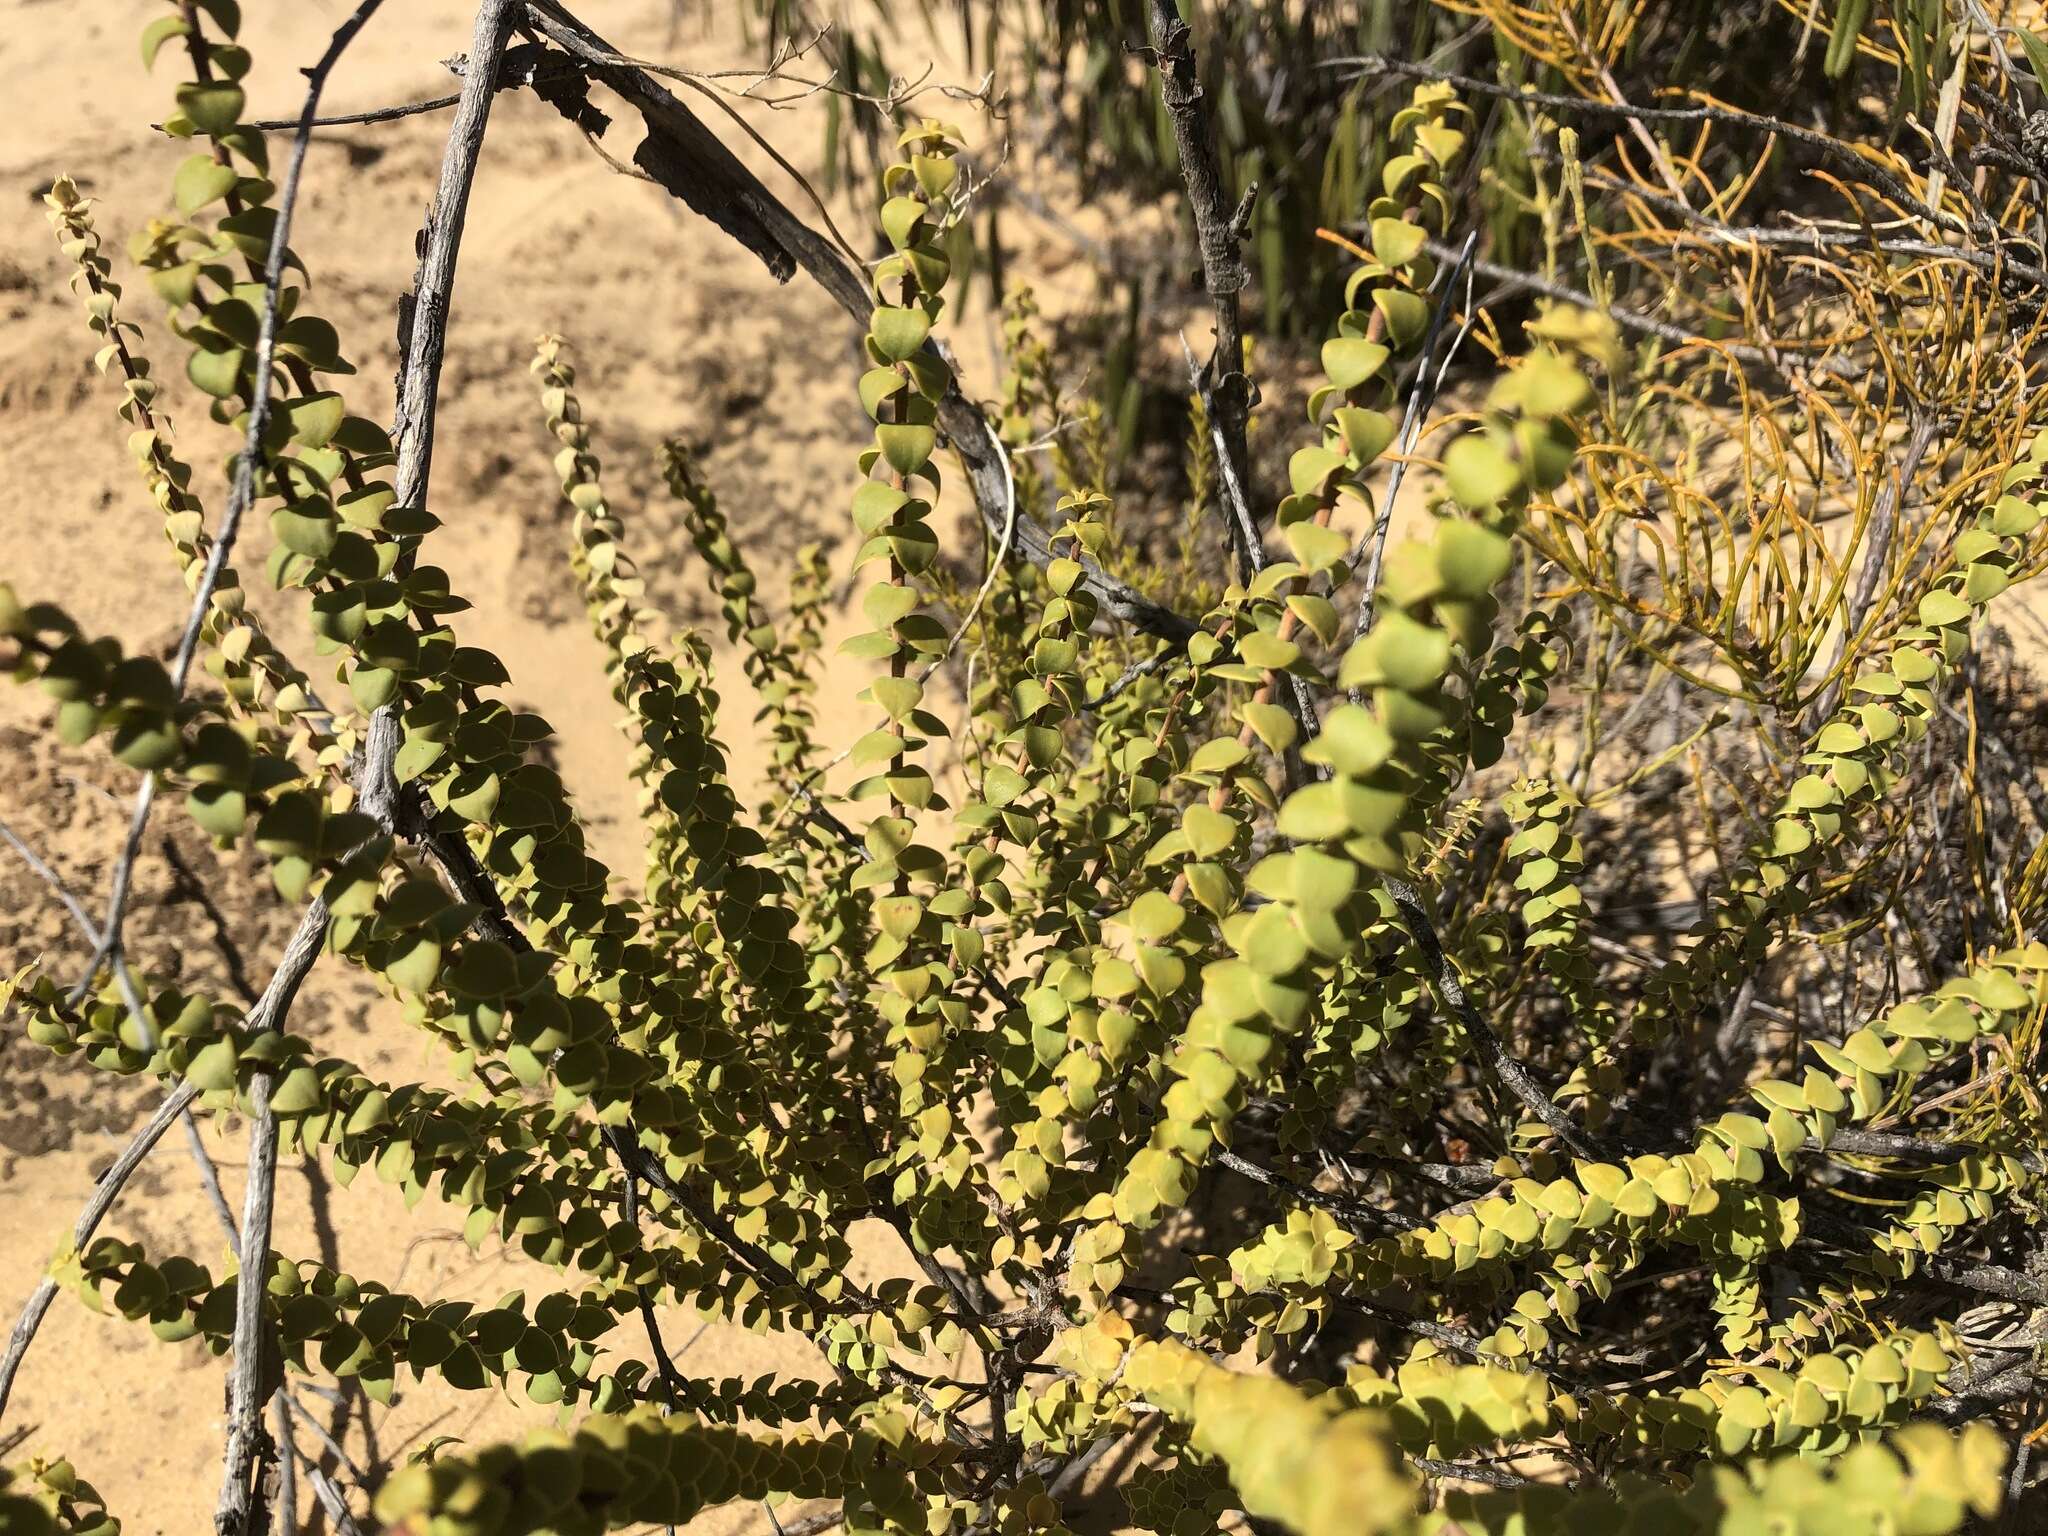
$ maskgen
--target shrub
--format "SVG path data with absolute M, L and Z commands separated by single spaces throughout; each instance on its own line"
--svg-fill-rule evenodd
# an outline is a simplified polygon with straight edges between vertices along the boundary
M 2031 162 L 1922 160 L 1702 104 L 1668 111 L 1820 154 L 1863 223 L 1735 229 L 1731 160 L 1658 141 L 1636 180 L 1553 121 L 1573 104 L 1470 82 L 1526 118 L 1550 263 L 1521 324 L 1472 301 L 1457 182 L 1475 118 L 1458 87 L 1424 79 L 1394 116 L 1337 320 L 1271 515 L 1228 421 L 1231 357 L 1197 397 L 1190 474 L 1235 565 L 1221 590 L 1119 538 L 1112 503 L 1076 455 L 1034 456 L 1056 367 L 1018 303 L 997 427 L 966 397 L 944 346 L 950 233 L 971 204 L 957 127 L 912 123 L 878 189 L 885 257 L 856 279 L 656 86 L 553 5 L 484 4 L 411 314 L 395 434 L 349 409 L 344 348 L 288 249 L 292 196 L 330 50 L 285 163 L 244 120 L 234 5 L 202 0 L 151 25 L 144 56 L 187 66 L 166 131 L 189 142 L 166 217 L 130 244 L 214 419 L 243 438 L 224 497 L 179 456 L 134 311 L 82 194 L 60 179 L 47 207 L 194 607 L 171 666 L 80 631 L 58 603 L 0 589 L 0 634 L 70 745 L 99 744 L 142 775 L 130 844 L 81 981 L 28 964 L 6 990 L 29 1040 L 169 1093 L 52 1268 L 53 1286 L 233 1363 L 221 1533 L 256 1529 L 268 1494 L 264 1406 L 313 1374 L 389 1399 L 403 1369 L 552 1410 L 524 1443 L 414 1459 L 375 1495 L 378 1522 L 451 1536 L 679 1523 L 732 1499 L 833 1501 L 807 1529 L 1057 1531 L 1096 1470 L 1137 1527 L 1182 1536 L 1238 1512 L 1292 1531 L 1954 1530 L 2028 1484 L 2000 1436 L 2038 1390 L 2041 1015 L 2048 995 L 2038 784 L 2002 735 L 1980 641 L 2044 562 L 2038 251 L 1989 210 L 2020 206 Z M 667 629 L 635 564 L 566 343 L 544 335 L 532 367 L 573 531 L 568 553 L 630 738 L 648 865 L 637 886 L 594 860 L 538 716 L 505 703 L 506 666 L 462 640 L 457 576 L 430 564 L 432 410 L 467 183 L 514 23 L 544 57 L 521 76 L 575 115 L 565 78 L 608 84 L 665 137 L 668 184 L 778 267 L 808 266 L 863 322 L 870 443 L 850 467 L 868 731 L 822 742 L 813 702 L 830 563 L 808 550 L 777 612 L 691 454 L 663 458 L 772 748 L 765 786 L 727 772 L 712 643 Z M 246 1010 L 135 973 L 120 944 L 128 869 L 154 799 L 175 797 L 220 846 L 253 848 L 304 921 L 262 1000 Z M 464 1232 L 559 1271 L 560 1289 L 479 1309 L 271 1251 L 269 1182 L 281 1147 L 464 1212 Z M 127 1173 L 181 1111 L 247 1118 L 251 1168 L 239 1239 L 263 1283 L 95 1231 Z M 291 1028 L 293 994 L 318 956 L 360 966 L 445 1056 L 456 1088 L 380 1082 Z M 688 1376 L 661 1345 L 666 1305 L 808 1339 L 814 1378 Z M 321 677 L 277 645 L 231 563 L 236 526 L 260 511 L 276 536 L 268 580 L 311 620 Z M 60 1461 L 0 1489 L 10 1528 L 113 1530 L 96 1494 Z M 984 581 L 956 583 L 941 562 L 941 449 L 952 448 L 991 542 Z M 1969 133 L 1998 148 L 2030 86 L 1992 38 L 1972 43 Z M 890 1233 L 923 1278 L 858 1284 L 848 1270 L 857 1223 Z M 1454 346 L 1486 354 L 1455 410 L 1435 396 Z M 0 1372 L 0 1404 L 49 1298 L 43 1293 Z M 1428 496 L 1393 529 L 1397 485 L 1412 473 Z M 1199 112 L 1181 139 L 1201 206 Z

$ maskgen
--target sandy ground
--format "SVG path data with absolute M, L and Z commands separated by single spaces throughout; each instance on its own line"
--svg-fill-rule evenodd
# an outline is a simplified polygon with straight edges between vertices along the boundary
M 497 98 L 456 292 L 431 504 L 445 523 L 431 550 L 477 607 L 460 619 L 464 640 L 493 648 L 513 672 L 512 698 L 547 715 L 598 852 L 627 880 L 640 868 L 614 708 L 562 558 L 566 531 L 527 362 L 536 332 L 558 330 L 576 343 L 583 393 L 654 595 L 677 621 L 719 626 L 684 530 L 659 484 L 654 449 L 671 432 L 695 439 L 771 595 L 780 595 L 789 551 L 809 538 L 851 555 L 844 501 L 865 426 L 854 395 L 853 331 L 829 300 L 802 280 L 780 288 L 753 258 L 649 185 L 612 174 L 545 105 L 513 92 Z M 161 7 L 141 0 L 14 0 L 0 25 L 0 98 L 31 104 L 0 148 L 0 177 L 15 212 L 0 223 L 0 575 L 27 597 L 61 598 L 85 627 L 168 656 L 184 611 L 178 578 L 133 468 L 38 199 L 55 174 L 71 173 L 91 195 L 116 263 L 128 232 L 165 209 L 178 149 L 147 126 L 167 108 L 173 64 L 147 78 L 134 39 Z M 6 1457 L 70 1455 L 136 1535 L 206 1528 L 217 1490 L 224 1370 L 196 1344 L 169 1346 L 64 1294 L 41 1332 L 0 1432 L 26 1435 Z M 446 116 L 322 132 L 312 151 L 294 239 L 357 367 L 351 405 L 388 419 L 395 354 L 393 302 L 412 277 L 414 233 L 437 170 Z M 149 1111 L 153 1091 L 0 1037 L 0 1306 L 12 1318 L 107 1162 Z M 153 973 L 226 996 L 264 982 L 291 926 L 253 857 L 219 856 L 170 805 L 156 818 L 129 928 L 132 953 Z M 472 1255 L 447 1211 L 429 1202 L 412 1212 L 371 1177 L 345 1190 L 293 1159 L 282 1174 L 276 1247 L 424 1293 L 485 1299 L 557 1282 L 489 1247 Z M 46 740 L 39 693 L 0 691 L 0 816 L 97 909 L 135 779 L 99 755 Z M 466 50 L 471 8 L 461 0 L 403 0 L 376 17 L 332 76 L 326 109 L 359 110 L 452 90 L 436 61 Z M 540 1416 L 523 1398 L 409 1387 L 389 1409 L 303 1398 L 358 1462 L 388 1465 L 433 1436 L 481 1444 Z M 318 970 L 292 1022 L 321 1047 L 394 1081 L 435 1071 L 429 1050 L 358 980 L 331 963 Z M 226 1249 L 181 1136 L 174 1132 L 148 1162 L 103 1230 L 226 1268 Z M 249 6 L 251 116 L 295 115 L 297 76 L 349 8 L 340 0 Z M 734 32 L 641 0 L 592 0 L 585 18 L 634 54 L 719 68 L 758 58 Z M 0 966 L 10 972 L 40 955 L 68 976 L 83 953 L 61 905 L 11 852 L 0 848 Z M 678 1316 L 666 1327 L 687 1368 L 713 1374 L 817 1370 L 808 1347 Z M 798 166 L 816 166 L 822 122 L 815 107 L 751 117 Z M 233 445 L 175 385 L 170 405 L 186 458 L 213 466 Z M 266 591 L 257 529 L 239 563 L 280 639 L 299 634 L 297 602 Z M 125 307 L 176 386 L 182 361 L 139 277 Z M 737 666 L 725 671 L 726 735 L 741 779 L 757 756 Z M 970 312 L 955 333 L 975 386 L 993 393 L 989 316 Z M 240 1205 L 242 1126 L 205 1129 L 230 1200 Z M 743 1506 L 704 1517 L 705 1531 L 768 1530 L 762 1511 Z M 852 724 L 852 676 L 825 687 L 826 722 Z M 741 153 L 787 197 L 795 187 L 749 145 Z M 896 1269 L 896 1252 L 876 1243 L 862 1267 Z M 629 156 L 637 129 L 613 129 L 611 151 Z M 1057 252 L 1036 273 L 1055 303 Z

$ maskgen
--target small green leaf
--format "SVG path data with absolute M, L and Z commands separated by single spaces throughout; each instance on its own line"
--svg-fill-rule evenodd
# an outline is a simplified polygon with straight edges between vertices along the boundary
M 1371 238 L 1373 253 L 1380 262 L 1396 269 L 1405 265 L 1421 252 L 1426 236 L 1421 224 L 1411 224 L 1400 218 L 1382 217 L 1371 220 Z
M 919 350 L 930 333 L 931 321 L 923 309 L 915 307 L 882 306 L 875 309 L 870 322 L 870 333 L 879 352 L 891 362 L 902 361 Z
M 420 994 L 429 991 L 438 980 L 442 954 L 441 944 L 435 939 L 423 933 L 412 936 L 384 967 L 385 975 L 397 986 L 409 992 Z
M 1518 491 L 1521 483 L 1517 469 L 1500 447 L 1482 436 L 1468 433 L 1452 445 L 1445 458 L 1445 476 L 1452 498 L 1471 512 L 1495 509 Z
M 879 217 L 881 225 L 892 246 L 899 251 L 916 242 L 921 222 L 929 210 L 927 204 L 922 199 L 898 195 L 887 200 L 881 209 Z
M 286 403 L 282 409 L 294 441 L 305 447 L 316 448 L 327 446 L 334 438 L 346 416 L 345 404 L 340 395 L 332 392 L 321 392 L 300 397 Z
M 219 81 L 205 83 L 191 82 L 179 87 L 175 95 L 179 108 L 199 131 L 211 137 L 225 135 L 237 126 L 245 101 L 245 94 L 240 86 Z
M 1191 805 L 1183 812 L 1182 829 L 1195 856 L 1204 860 L 1216 857 L 1230 848 L 1236 836 L 1237 824 L 1229 817 L 1204 805 Z
M 1347 454 L 1361 465 L 1371 464 L 1393 443 L 1396 431 L 1393 421 L 1385 412 L 1355 407 L 1341 407 L 1333 412 L 1332 418 L 1343 438 Z
M 147 25 L 142 32 L 140 43 L 142 60 L 146 70 L 153 70 L 155 59 L 164 43 L 173 38 L 188 35 L 190 28 L 181 15 L 172 14 L 158 18 Z
M 1429 305 L 1421 295 L 1396 287 L 1382 287 L 1374 290 L 1371 296 L 1372 305 L 1385 317 L 1386 332 L 1396 346 L 1405 352 L 1421 340 L 1427 329 L 1430 315 Z
M 270 1100 L 270 1108 L 279 1115 L 303 1115 L 321 1107 L 324 1101 L 317 1071 L 311 1065 L 300 1065 L 289 1071 L 273 1091 Z
M 242 349 L 231 347 L 220 351 L 194 350 L 187 360 L 187 373 L 193 384 L 204 393 L 217 399 L 228 399 L 238 392 L 247 355 Z
M 936 444 L 936 432 L 931 426 L 889 424 L 876 427 L 876 440 L 884 459 L 897 474 L 908 477 L 925 470 Z
M 192 155 L 182 162 L 174 176 L 173 189 L 174 200 L 179 212 L 188 217 L 229 193 L 239 178 L 230 167 L 218 163 L 210 156 L 202 153 Z
M 239 837 L 248 817 L 247 797 L 240 789 L 224 784 L 201 784 L 187 796 L 187 807 L 194 820 L 211 836 L 224 839 Z
M 1388 347 L 1357 337 L 1338 336 L 1325 341 L 1321 349 L 1322 369 L 1335 387 L 1342 391 L 1348 391 L 1382 372 L 1390 355 Z
M 1436 565 L 1445 591 L 1461 598 L 1479 598 L 1489 593 L 1508 572 L 1512 561 L 1511 541 L 1501 534 L 1468 520 L 1448 519 L 1437 527 L 1435 545 Z
M 1289 463 L 1290 484 L 1295 494 L 1305 496 L 1321 495 L 1332 475 L 1340 474 L 1348 467 L 1344 456 L 1327 447 L 1316 445 L 1297 450 L 1291 457 Z
M 237 1080 L 238 1060 L 237 1049 L 232 1039 L 222 1038 L 202 1048 L 192 1059 L 185 1072 L 186 1080 L 205 1093 L 232 1088 Z

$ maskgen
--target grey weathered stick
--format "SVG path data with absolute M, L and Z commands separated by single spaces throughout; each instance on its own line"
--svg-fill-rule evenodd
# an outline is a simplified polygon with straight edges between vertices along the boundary
M 85 935 L 88 943 L 98 947 L 99 931 L 87 910 L 52 867 L 4 822 L 0 820 L 0 837 L 46 885 L 70 914 Z
M 1130 1430 L 1120 1430 L 1103 1437 L 1067 1462 L 1047 1489 L 1047 1495 L 1057 1501 L 1078 1490 L 1091 1469 L 1114 1448 L 1127 1438 Z
M 361 1528 L 350 1511 L 340 1489 L 329 1474 L 314 1461 L 294 1451 L 294 1458 L 302 1468 L 336 1536 L 362 1536 Z
M 1823 1148 L 1810 1140 L 1807 1145 L 1817 1150 L 1863 1156 L 1877 1156 L 1924 1164 L 1951 1163 L 1982 1155 L 1989 1149 L 1978 1143 L 1925 1138 L 1909 1134 L 1842 1128 L 1836 1130 Z M 2039 1152 L 2016 1152 L 2000 1148 L 2001 1155 L 2014 1157 L 2029 1171 L 2039 1175 L 2048 1162 Z
M 335 1461 L 337 1469 L 347 1474 L 359 1484 L 367 1484 L 370 1480 L 368 1474 L 356 1464 L 326 1426 L 294 1395 L 287 1391 L 285 1395 L 290 1410 Z M 316 1465 L 302 1455 L 301 1462 Z
M 448 318 L 469 197 L 497 84 L 498 72 L 519 0 L 484 0 L 476 15 L 468 67 L 444 155 L 435 200 L 429 212 L 409 316 L 394 435 L 397 457 L 393 486 L 397 505 L 423 507 L 430 480 L 439 377 L 445 352 Z
M 1212 387 L 1197 364 L 1183 332 L 1180 338 L 1192 387 L 1201 398 L 1207 413 L 1211 444 L 1217 454 L 1219 477 L 1222 483 L 1226 527 L 1233 531 L 1230 538 L 1241 583 L 1248 584 L 1267 564 L 1260 530 L 1249 506 L 1247 493 L 1239 466 L 1242 459 L 1234 459 Z
M 1462 1482 L 1477 1483 L 1498 1489 L 1516 1489 L 1536 1486 L 1537 1480 L 1478 1461 L 1451 1461 L 1412 1454 L 1408 1459 L 1416 1467 L 1428 1475 Z
M 1223 1150 L 1214 1154 L 1215 1160 L 1222 1166 L 1266 1188 L 1278 1191 L 1297 1204 L 1325 1211 L 1341 1223 L 1368 1236 L 1378 1236 L 1388 1231 L 1411 1228 L 1418 1223 L 1397 1213 L 1386 1212 L 1315 1188 L 1265 1167 L 1231 1151 Z
M 2041 1377 L 2028 1360 L 2022 1360 L 1986 1380 L 1952 1396 L 1936 1400 L 1925 1409 L 1925 1416 L 1943 1424 L 1959 1424 L 1985 1415 L 2031 1394 Z
M 255 498 L 258 465 L 272 414 L 273 373 L 282 281 L 289 251 L 289 237 L 304 163 L 321 92 L 336 61 L 383 0 L 364 0 L 333 34 L 323 56 L 305 72 L 309 84 L 276 206 L 276 216 L 265 263 L 263 304 L 252 362 L 253 375 L 244 443 L 236 463 L 229 499 L 193 597 L 171 672 L 173 693 L 182 697 L 214 595 L 237 538 L 242 519 Z M 132 885 L 134 863 L 139 854 L 156 791 L 157 775 L 151 771 L 138 790 L 124 847 L 115 865 L 101 938 L 85 975 L 68 998 L 74 1005 L 84 994 L 100 965 L 121 946 L 123 920 Z
M 650 136 L 634 159 L 653 179 L 759 256 L 778 280 L 786 281 L 800 267 L 864 328 L 875 305 L 863 275 L 852 269 L 828 240 L 805 225 L 674 96 L 641 69 L 611 62 L 620 56 L 607 42 L 553 0 L 529 0 L 525 14 L 535 30 L 576 59 L 588 76 L 616 92 L 640 113 Z M 966 470 L 980 515 L 992 538 L 1000 542 L 1009 516 L 1005 474 L 993 431 L 982 412 L 961 392 L 956 379 L 938 406 L 939 423 Z M 1083 582 L 1107 614 L 1182 646 L 1196 630 L 1194 622 L 1155 603 L 1085 558 Z M 1017 553 L 1043 569 L 1053 557 L 1048 533 L 1031 518 L 1019 517 L 1010 543 Z
M 229 1385 L 229 1427 L 221 1493 L 215 1510 L 215 1536 L 257 1536 L 262 1529 L 261 1464 L 268 1445 L 262 1425 L 267 1338 L 264 1273 L 270 1248 L 278 1141 L 277 1123 L 269 1105 L 273 1079 L 266 1070 L 253 1073 L 247 1091 L 252 1110 L 233 1341 L 233 1367 Z M 328 927 L 326 903 L 316 900 L 306 911 L 264 993 L 248 1017 L 249 1028 L 258 1033 L 281 1028 L 300 987 L 318 956 Z
M 1249 485 L 1247 431 L 1250 400 L 1238 299 L 1247 279 L 1239 248 L 1241 232 L 1224 193 L 1213 124 L 1210 120 L 1190 42 L 1191 30 L 1170 0 L 1149 0 L 1147 12 L 1152 58 L 1178 149 L 1181 172 L 1197 233 L 1205 284 L 1215 319 L 1216 344 L 1200 388 L 1210 402 L 1226 482 L 1242 500 L 1242 487 Z M 1249 580 L 1252 542 L 1257 530 L 1227 523 L 1233 530 L 1241 578 Z
M 265 1491 L 266 1462 L 277 1452 L 263 1429 L 265 1357 L 268 1342 L 265 1313 L 266 1275 L 273 1212 L 278 1131 L 269 1102 L 274 1080 L 266 1069 L 252 1074 L 247 1091 L 252 1110 L 232 1344 L 233 1359 L 228 1392 L 228 1426 L 222 1485 L 214 1516 L 215 1536 L 259 1536 L 268 1524 Z
M 189 1083 L 181 1085 L 168 1096 L 112 1165 L 99 1178 L 92 1196 L 74 1226 L 71 1243 L 74 1250 L 83 1248 L 113 1205 L 129 1177 L 197 1095 L 199 1090 Z M 0 1357 L 0 1415 L 4 1410 L 24 1358 L 57 1292 L 57 1282 L 47 1276 L 36 1288 L 14 1328 L 4 1357 Z
M 420 258 L 413 291 L 400 302 L 401 360 L 393 434 L 396 453 L 394 488 L 396 505 L 424 508 L 430 485 L 439 381 L 445 355 L 449 314 L 469 198 L 518 0 L 484 0 L 477 13 L 463 87 L 445 148 L 435 197 L 420 235 Z M 401 831 L 400 798 L 393 765 L 402 738 L 395 703 L 374 711 L 354 777 L 360 808 L 387 831 Z M 414 550 L 406 545 L 397 558 L 401 570 L 411 569 Z
M 278 1489 L 275 1511 L 277 1536 L 298 1536 L 296 1477 L 297 1464 L 300 1458 L 295 1445 L 286 1389 L 281 1386 L 272 1396 L 271 1402 L 274 1443 L 277 1447 Z

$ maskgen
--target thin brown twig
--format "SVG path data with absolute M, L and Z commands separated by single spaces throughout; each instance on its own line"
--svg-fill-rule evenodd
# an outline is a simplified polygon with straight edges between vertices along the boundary
M 1234 216 L 1226 199 L 1212 125 L 1190 40 L 1192 31 L 1169 0 L 1148 0 L 1147 21 L 1150 39 L 1149 60 L 1157 71 L 1160 92 L 1178 147 L 1181 175 L 1196 230 L 1205 287 L 1215 320 L 1215 348 L 1196 386 L 1207 400 L 1219 450 L 1219 464 L 1239 511 L 1239 520 L 1230 521 L 1241 580 L 1249 580 L 1255 568 L 1256 525 L 1250 527 L 1243 489 L 1249 482 L 1247 427 L 1253 391 L 1246 375 L 1238 296 L 1248 280 L 1239 248 L 1255 187 Z
M 1671 323 L 1611 303 L 1603 305 L 1589 293 L 1534 273 L 1475 257 L 1471 261 L 1472 270 L 1495 281 L 1528 290 L 1582 308 L 1604 311 L 1621 327 L 1660 339 L 1677 346 L 1701 348 L 1769 373 L 1790 384 L 1783 365 L 1760 347 L 1710 339 Z M 1458 260 L 1460 252 L 1444 242 L 1429 238 L 1424 244 L 1431 254 L 1442 260 Z M 1833 357 L 1819 361 L 1819 370 L 1838 375 L 1853 374 L 1854 367 Z
M 1865 541 L 1863 558 L 1835 654 L 1825 671 L 1828 680 L 1806 717 L 1815 724 L 1831 719 L 1846 689 L 1847 667 L 1874 604 L 1891 555 L 1892 543 L 1907 491 L 1935 437 L 1939 424 L 1933 415 L 1917 412 L 1895 474 L 1887 476 L 1876 500 Z
M 1278 1191 L 1296 1203 L 1326 1212 L 1344 1225 L 1370 1235 L 1379 1235 L 1391 1230 L 1407 1229 L 1417 1225 L 1412 1219 L 1322 1191 L 1252 1161 L 1235 1152 L 1224 1150 L 1215 1154 L 1216 1161 L 1224 1167 L 1266 1188 Z
M 1644 107 L 1617 101 L 1605 102 L 1530 90 L 1436 68 L 1431 65 L 1371 55 L 1329 59 L 1323 67 L 1355 69 L 1360 76 L 1387 73 L 1444 82 L 1463 92 L 1551 109 L 1641 122 L 1675 125 L 1719 124 L 1769 134 L 1807 145 L 1869 177 L 1904 209 L 1919 206 L 1919 200 L 1906 184 L 1885 167 L 1840 140 L 1783 119 L 1711 103 L 1683 108 Z
M 1511 1053 L 1501 1037 L 1470 1002 L 1456 967 L 1445 951 L 1418 889 L 1391 875 L 1382 882 L 1412 936 L 1421 947 L 1434 988 L 1460 1022 L 1479 1053 L 1483 1066 L 1528 1110 L 1580 1158 L 1601 1161 L 1602 1151 L 1589 1135 L 1554 1102 L 1526 1066 Z

